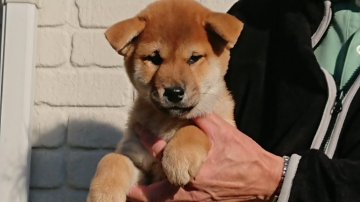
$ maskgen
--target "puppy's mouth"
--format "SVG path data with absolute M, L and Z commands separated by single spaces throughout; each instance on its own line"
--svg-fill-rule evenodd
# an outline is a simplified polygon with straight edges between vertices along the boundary
M 174 104 L 158 102 L 158 101 L 152 99 L 153 103 L 158 109 L 164 113 L 174 117 L 180 117 L 180 118 L 191 112 L 191 110 L 196 106 L 194 105 L 185 105 L 184 103 L 180 104 Z
M 195 106 L 184 107 L 176 106 L 173 106 L 169 107 L 160 107 L 161 110 L 173 116 L 182 116 L 190 112 L 194 107 Z
M 188 114 L 191 113 L 192 110 L 197 104 L 198 103 L 194 96 L 184 95 L 181 99 L 176 101 L 167 99 L 166 96 L 159 96 L 159 95 L 158 91 L 153 90 L 151 94 L 150 99 L 152 101 L 153 105 L 157 107 L 160 111 L 173 117 L 177 117 L 180 118 L 184 117 Z

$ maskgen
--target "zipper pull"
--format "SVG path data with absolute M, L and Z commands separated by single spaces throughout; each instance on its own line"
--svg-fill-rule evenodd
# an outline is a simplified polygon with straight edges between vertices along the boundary
M 344 91 L 342 90 L 340 91 L 338 91 L 334 104 L 331 111 L 331 114 L 337 114 L 341 112 L 342 110 L 342 103 L 344 96 Z

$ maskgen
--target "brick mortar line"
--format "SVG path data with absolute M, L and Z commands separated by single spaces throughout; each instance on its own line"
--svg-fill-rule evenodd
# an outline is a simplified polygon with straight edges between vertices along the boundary
M 43 106 L 55 108 L 115 108 L 125 108 L 129 106 L 130 105 L 118 105 L 114 106 L 100 105 L 57 105 L 46 102 L 40 101 L 35 103 L 34 102 L 34 106 Z

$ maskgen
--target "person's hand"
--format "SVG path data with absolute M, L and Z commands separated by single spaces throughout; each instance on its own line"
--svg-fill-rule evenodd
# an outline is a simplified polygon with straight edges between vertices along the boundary
M 165 181 L 158 182 L 147 186 L 137 186 L 132 189 L 128 196 L 129 200 L 134 201 L 236 201 L 258 199 L 270 199 L 280 182 L 283 164 L 283 159 L 264 150 L 253 140 L 216 115 L 212 114 L 207 116 L 194 119 L 195 124 L 207 134 L 212 142 L 212 146 L 207 159 L 204 163 L 195 179 L 185 187 L 176 187 Z M 167 144 L 162 140 L 154 140 L 146 129 L 139 127 L 137 132 L 144 145 L 152 152 L 154 156 L 161 158 L 161 152 Z

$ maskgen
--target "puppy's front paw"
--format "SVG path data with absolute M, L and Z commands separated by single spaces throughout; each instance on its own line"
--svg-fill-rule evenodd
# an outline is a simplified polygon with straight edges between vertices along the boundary
M 103 157 L 99 163 L 97 169 L 96 173 L 91 183 L 88 196 L 87 198 L 87 202 L 126 202 L 126 195 L 132 185 L 137 181 L 138 177 L 138 173 L 135 167 L 131 161 L 126 157 L 120 154 L 114 153 L 110 153 Z
M 180 129 L 177 131 L 173 139 L 169 142 L 164 150 L 162 159 L 162 163 L 163 169 L 170 183 L 177 185 L 183 186 L 190 182 L 190 180 L 194 178 L 198 172 L 202 164 L 205 160 L 210 147 L 210 145 L 207 137 L 201 130 L 194 126 L 190 125 Z
M 169 182 L 175 185 L 183 186 L 190 182 L 191 179 L 194 178 L 199 170 L 203 160 L 199 155 L 194 154 L 181 148 L 168 147 L 171 145 L 168 145 L 164 151 L 162 162 L 163 170 L 166 175 Z

